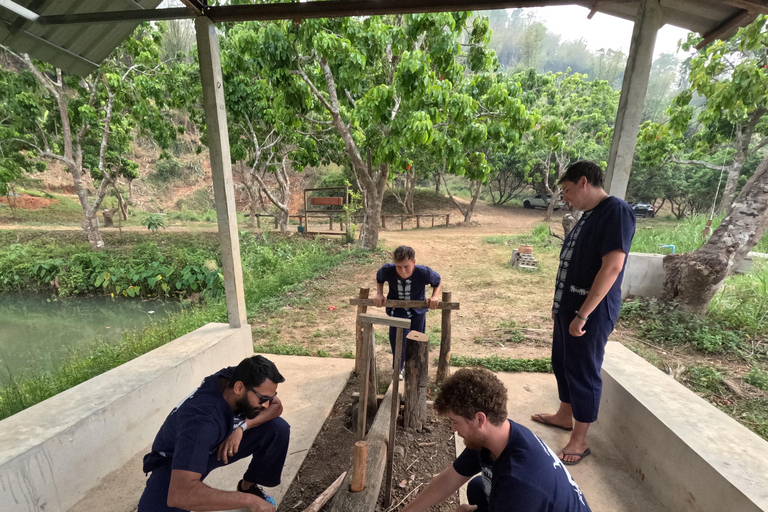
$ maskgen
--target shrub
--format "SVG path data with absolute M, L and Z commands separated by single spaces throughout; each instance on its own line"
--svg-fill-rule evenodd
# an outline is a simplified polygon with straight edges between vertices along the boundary
M 690 387 L 699 392 L 705 394 L 723 394 L 725 387 L 723 380 L 723 374 L 715 368 L 704 365 L 687 367 L 683 373 L 682 378 L 687 382 Z
M 744 377 L 744 381 L 756 387 L 765 391 L 768 391 L 768 371 L 763 370 L 755 367 L 756 368 L 751 368 L 750 372 Z

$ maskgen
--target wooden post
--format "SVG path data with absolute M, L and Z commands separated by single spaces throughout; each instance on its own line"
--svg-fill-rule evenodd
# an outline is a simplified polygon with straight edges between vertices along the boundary
M 333 217 L 329 215 L 329 230 L 332 231 L 333 229 Z
M 358 404 L 358 413 L 357 436 L 359 440 L 364 440 L 366 431 L 367 408 L 368 402 L 367 397 L 369 393 L 370 359 L 369 358 L 369 342 L 370 336 L 373 331 L 373 327 L 371 323 L 365 323 L 363 326 L 363 339 L 360 364 L 362 371 L 360 382 L 361 386 L 360 396 Z
M 400 218 L 401 222 L 401 230 L 404 230 L 404 218 L 401 214 Z
M 434 228 L 434 221 L 435 217 L 434 215 L 430 216 L 432 217 L 431 219 L 432 223 L 431 227 Z
M 440 352 L 436 377 L 436 381 L 438 384 L 444 381 L 450 374 L 451 338 L 451 309 L 443 309 L 441 313 L 441 339 Z M 451 302 L 451 292 L 442 292 L 442 302 Z
M 393 397 L 390 416 L 390 422 L 385 483 L 384 506 L 389 508 L 391 501 L 392 477 L 396 428 L 400 402 L 399 397 L 399 372 L 401 364 L 403 336 L 403 328 L 396 328 L 396 338 L 392 386 Z
M 417 229 L 421 227 L 420 224 L 420 215 L 417 215 L 416 217 L 417 225 Z
M 369 366 L 368 379 L 367 410 L 368 419 L 372 423 L 378 408 L 377 396 L 378 392 L 378 386 L 377 371 L 376 356 L 375 337 L 372 325 L 369 333 L 367 345 Z
M 356 441 L 354 448 L 353 470 L 350 488 L 350 492 L 359 492 L 365 490 L 365 482 L 368 444 L 364 441 Z
M 446 214 L 446 226 L 450 225 L 449 224 L 450 214 Z
M 426 334 L 411 330 L 407 336 L 406 351 L 404 427 L 408 428 L 421 429 L 426 419 L 426 399 L 428 368 L 428 357 L 429 339 Z
M 261 228 L 260 221 L 260 214 L 255 214 L 256 216 L 257 227 L 260 228 Z
M 363 325 L 359 321 L 359 315 L 367 312 L 367 306 L 357 306 L 356 329 L 356 341 L 355 364 L 355 372 L 359 377 L 362 372 L 362 363 L 361 365 L 362 355 Z M 369 297 L 370 289 L 368 288 L 360 288 L 359 293 L 359 298 L 366 299 Z
M 278 220 L 277 216 L 274 216 L 274 219 L 275 229 L 279 228 L 278 227 Z
M 381 225 L 382 229 L 386 229 L 386 219 L 385 215 L 381 215 Z

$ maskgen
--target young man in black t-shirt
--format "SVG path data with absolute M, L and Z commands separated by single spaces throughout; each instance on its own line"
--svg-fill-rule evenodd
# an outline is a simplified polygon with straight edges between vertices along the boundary
M 427 266 L 416 264 L 414 248 L 406 246 L 399 246 L 394 252 L 394 263 L 386 264 L 379 269 L 376 275 L 377 285 L 377 291 L 374 302 L 377 307 L 385 306 L 388 299 L 401 300 L 425 301 L 425 307 L 417 308 L 386 308 L 386 314 L 394 317 L 411 319 L 411 329 L 404 328 L 401 361 L 401 377 L 405 362 L 405 340 L 410 330 L 424 333 L 426 325 L 426 312 L 437 307 L 440 299 L 441 279 L 440 275 Z M 393 366 L 396 341 L 396 328 L 390 327 L 389 335 L 393 356 Z M 426 299 L 426 285 L 432 286 L 432 295 Z M 385 298 L 383 289 L 386 282 L 389 289 Z
M 275 501 L 263 492 L 259 485 L 273 487 L 279 485 L 288 447 L 290 428 L 287 422 L 279 417 L 283 409 L 277 394 L 277 385 L 285 380 L 272 362 L 262 356 L 253 356 L 244 360 L 236 367 L 228 367 L 204 379 L 200 387 L 176 406 L 162 425 L 152 445 L 152 451 L 144 457 L 144 473 L 151 473 L 138 506 L 138 512 L 163 512 L 197 510 L 228 510 L 245 508 L 251 512 L 275 512 Z M 254 455 L 236 491 L 225 491 L 212 488 L 202 482 L 213 469 Z
M 458 371 L 445 381 L 434 403 L 435 411 L 451 419 L 451 429 L 463 438 L 466 448 L 453 464 L 444 469 L 402 512 L 422 512 L 454 494 L 465 482 L 470 481 L 467 491 L 469 506 L 463 505 L 456 511 L 499 512 L 591 512 L 582 492 L 560 460 L 542 441 L 525 427 L 507 419 L 507 392 L 502 382 L 487 369 L 464 369 Z

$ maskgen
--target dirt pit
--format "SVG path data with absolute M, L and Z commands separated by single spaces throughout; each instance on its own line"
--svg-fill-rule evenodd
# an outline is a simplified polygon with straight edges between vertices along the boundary
M 281 503 L 278 512 L 291 512 L 304 510 L 344 472 L 350 470 L 354 444 L 356 439 L 351 422 L 353 402 L 352 393 L 358 390 L 359 386 L 351 381 L 340 395 L 307 456 L 300 470 Z M 383 507 L 384 483 L 376 509 L 380 512 L 389 512 L 402 509 L 404 505 L 422 491 L 428 482 L 455 459 L 455 445 L 448 421 L 439 417 L 429 407 L 426 425 L 420 432 L 402 428 L 402 413 L 399 418 L 396 436 L 396 449 L 394 459 L 391 504 L 388 508 Z M 435 512 L 453 512 L 459 504 L 458 493 L 450 499 L 432 508 Z M 329 502 L 320 511 L 329 511 Z
M 27 194 L 21 194 L 17 196 L 8 196 L 0 198 L 0 202 L 15 208 L 27 210 L 35 210 L 47 207 L 54 203 L 58 202 L 58 200 L 54 199 L 31 196 Z

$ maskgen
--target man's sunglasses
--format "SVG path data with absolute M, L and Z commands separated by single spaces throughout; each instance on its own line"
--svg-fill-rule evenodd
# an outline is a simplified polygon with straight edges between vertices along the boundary
M 250 391 L 254 392 L 257 396 L 258 398 L 259 404 L 263 404 L 267 402 L 271 404 L 277 395 L 277 391 L 274 395 L 270 396 L 266 396 L 262 395 L 253 388 L 250 388 Z

